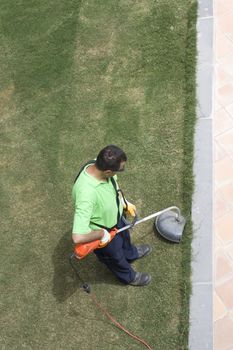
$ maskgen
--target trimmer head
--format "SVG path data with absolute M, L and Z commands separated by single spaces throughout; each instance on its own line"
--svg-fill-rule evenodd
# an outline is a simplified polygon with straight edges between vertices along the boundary
M 184 217 L 171 210 L 166 212 L 165 212 L 158 216 L 156 219 L 154 224 L 156 229 L 160 234 L 161 236 L 170 241 L 174 242 L 179 243 L 182 237 L 183 232 L 186 221 Z

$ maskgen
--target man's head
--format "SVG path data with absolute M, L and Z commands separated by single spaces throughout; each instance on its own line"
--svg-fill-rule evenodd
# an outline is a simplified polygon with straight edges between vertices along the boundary
M 113 176 L 113 173 L 121 171 L 125 170 L 124 169 L 125 162 L 127 161 L 127 157 L 124 151 L 118 147 L 114 145 L 109 145 L 100 151 L 97 157 L 96 162 L 95 164 L 97 169 L 105 173 L 107 177 L 112 176 Z

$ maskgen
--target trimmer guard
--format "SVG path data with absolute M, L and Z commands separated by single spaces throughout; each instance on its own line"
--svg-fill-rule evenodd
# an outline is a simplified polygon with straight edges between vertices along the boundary
M 171 210 L 170 210 L 159 215 L 156 219 L 154 224 L 156 229 L 161 236 L 170 241 L 178 243 L 181 241 L 182 236 L 186 221 L 184 217 Z

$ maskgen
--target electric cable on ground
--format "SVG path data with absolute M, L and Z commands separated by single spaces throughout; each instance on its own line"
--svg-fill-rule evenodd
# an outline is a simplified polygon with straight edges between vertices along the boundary
M 129 331 L 122 325 L 117 321 L 114 318 L 97 300 L 96 296 L 92 293 L 91 292 L 90 286 L 86 283 L 84 281 L 79 274 L 77 270 L 74 266 L 72 262 L 72 258 L 76 255 L 72 254 L 69 260 L 72 267 L 76 274 L 76 275 L 80 281 L 81 281 L 83 290 L 89 294 L 92 301 L 96 306 L 97 308 L 101 310 L 104 315 L 117 327 L 123 331 L 128 335 L 142 344 L 148 349 L 151 350 L 153 350 L 147 342 L 139 337 L 133 334 Z

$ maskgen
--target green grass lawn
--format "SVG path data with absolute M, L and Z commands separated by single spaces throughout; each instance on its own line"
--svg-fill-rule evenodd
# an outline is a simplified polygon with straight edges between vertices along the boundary
M 71 233 L 73 214 L 71 191 L 73 180 L 82 164 L 95 156 L 101 148 L 110 143 L 117 144 L 128 154 L 127 171 L 119 176 L 119 182 L 128 199 L 136 204 L 141 218 L 170 205 L 178 205 L 189 218 L 192 191 L 193 130 L 195 121 L 196 1 L 188 0 L 98 1 L 50 0 L 2 0 L 0 4 L 0 62 L 1 182 L 0 193 L 1 235 L 0 258 L 1 330 L 0 349 L 57 349 L 108 350 L 143 349 L 143 347 L 116 328 L 94 307 L 88 295 L 83 292 L 68 262 L 68 256 L 72 250 Z M 153 252 L 149 257 L 134 264 L 136 270 L 149 272 L 152 276 L 152 283 L 144 289 L 120 285 L 111 273 L 91 255 L 76 265 L 84 279 L 89 281 L 100 302 L 121 322 L 134 333 L 148 341 L 153 349 L 170 350 L 187 349 L 188 333 L 188 303 L 190 291 L 190 261 L 191 223 L 189 219 L 181 245 L 166 242 L 153 233 L 152 221 L 138 226 L 132 233 L 134 243 L 149 242 L 153 247 Z

